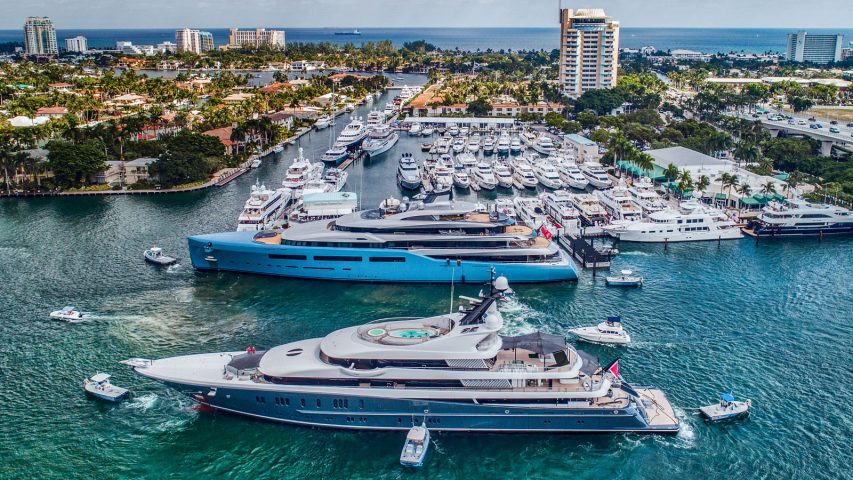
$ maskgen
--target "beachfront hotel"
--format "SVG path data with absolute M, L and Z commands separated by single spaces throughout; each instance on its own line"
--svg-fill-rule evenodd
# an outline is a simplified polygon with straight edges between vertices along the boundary
M 241 30 L 237 28 L 231 28 L 229 31 L 229 40 L 228 45 L 221 47 L 225 49 L 247 47 L 267 47 L 277 49 L 285 49 L 285 32 L 282 30 L 267 30 L 263 28 L 259 28 L 252 30 Z
M 58 50 L 56 32 L 51 20 L 46 17 L 28 17 L 24 26 L 25 52 L 28 55 L 58 55 Z
M 561 34 L 560 41 L 560 59 L 559 80 L 564 93 L 572 97 L 578 97 L 587 91 L 615 86 L 617 79 L 619 44 L 619 22 L 607 17 L 603 9 L 560 9 Z
M 833 62 L 839 62 L 842 60 L 843 34 L 820 35 L 810 34 L 804 31 L 788 34 L 786 54 L 786 60 L 797 62 L 808 62 L 820 64 L 825 64 Z

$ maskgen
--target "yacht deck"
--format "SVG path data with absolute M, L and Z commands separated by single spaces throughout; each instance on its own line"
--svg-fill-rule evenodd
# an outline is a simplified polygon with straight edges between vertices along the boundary
M 281 234 L 276 233 L 275 235 L 265 236 L 257 236 L 253 239 L 257 242 L 266 244 L 271 245 L 281 245 Z

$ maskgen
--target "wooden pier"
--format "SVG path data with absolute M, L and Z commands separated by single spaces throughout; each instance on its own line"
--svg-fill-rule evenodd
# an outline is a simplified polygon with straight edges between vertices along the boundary
M 605 254 L 600 252 L 594 248 L 594 243 L 588 242 L 584 237 L 577 237 L 570 235 L 560 235 L 557 239 L 559 245 L 564 249 L 585 269 L 593 269 L 593 277 L 598 268 L 609 268 L 611 264 L 611 254 Z

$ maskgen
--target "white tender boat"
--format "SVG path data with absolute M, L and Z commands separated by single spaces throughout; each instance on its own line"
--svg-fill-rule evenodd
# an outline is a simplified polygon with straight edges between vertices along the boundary
M 411 136 L 418 136 L 420 135 L 422 131 L 422 127 L 420 123 L 416 123 L 412 124 L 407 133 Z
M 574 328 L 570 330 L 582 340 L 593 343 L 623 345 L 630 343 L 630 336 L 624 329 L 622 325 L 621 317 L 610 317 L 604 322 L 602 322 L 595 326 Z
M 431 136 L 435 133 L 435 129 L 432 127 L 426 127 L 422 129 L 421 134 L 422 136 L 426 137 Z
M 88 394 L 93 396 L 99 399 L 111 402 L 119 402 L 128 396 L 129 390 L 113 385 L 109 382 L 110 375 L 103 373 L 98 373 L 90 378 L 84 379 L 83 384 L 84 391 Z
M 719 421 L 737 418 L 748 413 L 748 411 L 751 406 L 751 400 L 740 401 L 736 401 L 733 395 L 729 393 L 720 394 L 720 401 L 719 403 L 699 408 L 700 412 L 710 421 Z
M 54 311 L 49 314 L 50 318 L 55 319 L 68 321 L 72 322 L 81 321 L 83 318 L 84 314 L 75 307 L 71 306 L 66 306 L 60 310 Z
M 144 251 L 144 256 L 145 260 L 151 263 L 164 266 L 172 264 L 177 262 L 177 258 L 169 256 L 164 254 L 161 248 L 154 246 Z
M 318 118 L 315 122 L 314 127 L 317 130 L 321 130 L 326 128 L 330 126 L 331 122 L 331 118 L 327 115 L 322 115 L 322 116 Z
M 400 460 L 401 465 L 411 467 L 418 467 L 422 466 L 429 447 L 430 437 L 429 431 L 423 423 L 421 426 L 415 426 L 410 429 L 408 433 L 401 453 Z
M 257 168 L 261 166 L 262 162 L 260 158 L 256 158 L 251 162 L 250 166 L 252 169 Z
M 636 286 L 638 287 L 643 285 L 644 281 L 643 276 L 633 276 L 631 270 L 621 270 L 621 275 L 617 276 L 606 276 L 606 282 L 608 285 L 619 286 Z
M 273 148 L 273 152 L 277 154 L 279 154 L 283 152 L 284 150 L 284 146 L 282 145 L 277 145 Z

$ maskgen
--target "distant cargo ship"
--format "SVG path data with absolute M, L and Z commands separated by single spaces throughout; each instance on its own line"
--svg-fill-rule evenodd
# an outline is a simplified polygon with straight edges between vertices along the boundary
M 357 29 L 356 29 L 352 31 L 344 31 L 336 32 L 333 34 L 338 35 L 361 35 L 361 32 Z

